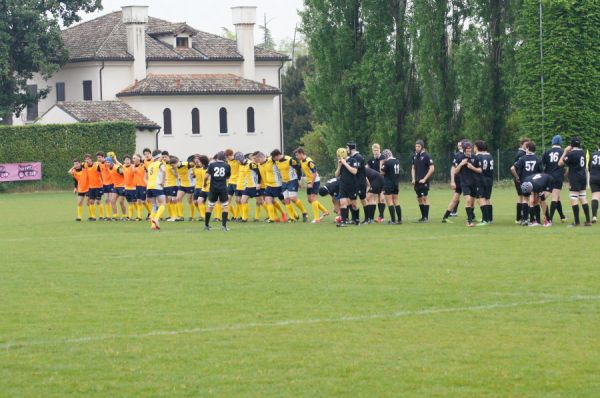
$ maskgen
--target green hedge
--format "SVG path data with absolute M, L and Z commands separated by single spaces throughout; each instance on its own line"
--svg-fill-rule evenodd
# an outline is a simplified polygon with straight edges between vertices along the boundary
M 93 155 L 98 151 L 113 151 L 120 155 L 131 153 L 135 150 L 135 125 L 127 122 L 116 122 L 114 123 L 85 123 L 23 126 L 15 127 L 10 126 L 0 127 L 0 163 L 41 162 L 43 178 L 41 181 L 20 182 L 10 182 L 0 183 L 0 191 L 19 190 L 67 189 L 73 187 L 72 179 L 67 174 L 74 158 L 82 158 L 85 153 L 89 153 Z

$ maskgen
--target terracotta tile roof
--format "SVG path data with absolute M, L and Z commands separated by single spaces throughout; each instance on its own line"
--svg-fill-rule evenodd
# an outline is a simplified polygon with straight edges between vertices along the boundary
M 125 121 L 134 122 L 138 128 L 161 128 L 158 124 L 150 120 L 127 104 L 120 101 L 69 101 L 67 102 L 59 102 L 55 105 L 70 115 L 80 122 L 86 122 L 90 123 L 94 122 L 113 121 Z
M 149 74 L 146 78 L 134 84 L 117 94 L 118 97 L 131 96 L 164 95 L 214 95 L 247 94 L 279 95 L 281 92 L 278 88 L 265 84 L 239 77 L 233 74 Z
M 146 54 L 147 60 L 179 60 L 183 61 L 188 60 L 238 60 L 242 62 L 243 58 L 237 50 L 237 42 L 213 34 L 198 31 L 184 23 L 173 23 L 149 16 L 146 38 Z M 95 60 L 133 60 L 132 55 L 127 52 L 126 29 L 122 21 L 122 13 L 117 11 L 77 25 L 62 31 L 62 37 L 66 47 L 69 51 L 70 61 L 77 62 Z M 192 35 L 192 49 L 174 49 L 156 38 L 162 34 L 176 34 L 180 32 L 186 32 Z M 266 61 L 272 60 L 281 61 L 288 59 L 287 55 L 257 47 L 255 47 L 255 60 Z

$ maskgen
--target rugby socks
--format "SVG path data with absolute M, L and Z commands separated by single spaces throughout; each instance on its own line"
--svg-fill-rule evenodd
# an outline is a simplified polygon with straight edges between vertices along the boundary
M 143 202 L 144 205 L 149 215 L 152 211 L 152 208 L 151 203 L 146 201 L 147 202 Z
M 557 201 L 552 201 L 550 205 L 549 221 L 553 222 L 554 213 L 556 212 L 557 208 L 559 202 Z
M 205 218 L 206 216 L 206 204 L 204 203 L 199 203 L 197 206 L 199 211 L 200 217 Z
M 306 209 L 303 204 L 301 200 L 299 199 L 295 199 L 295 201 L 293 202 L 296 206 L 301 212 L 303 214 L 307 213 Z
M 191 203 L 190 201 L 189 206 L 191 217 L 193 219 L 195 218 L 196 206 L 192 201 Z
M 289 217 L 294 219 L 296 218 L 296 214 L 291 203 L 286 205 L 285 204 Z
M 427 218 L 425 216 L 425 205 L 419 204 L 419 206 L 422 218 L 421 216 L 422 220 L 423 219 Z
M 489 213 L 488 214 L 489 220 L 487 221 L 492 222 L 493 222 L 493 205 L 488 205 L 488 209 Z
M 326 213 L 328 212 L 327 208 L 326 208 L 317 200 L 315 201 L 318 203 L 319 209 L 321 212 Z
M 319 203 L 317 200 L 313 200 L 315 201 L 311 202 L 311 206 L 313 211 L 313 216 L 315 220 L 321 219 L 320 218 L 320 214 Z
M 384 218 L 384 214 L 385 208 L 386 207 L 384 203 L 378 203 L 377 207 L 378 207 L 379 214 L 379 218 L 383 219 Z
M 106 204 L 104 205 L 105 209 L 105 214 L 106 218 L 111 218 L 112 216 L 112 210 L 110 205 L 108 204 Z
M 368 214 L 369 212 L 367 219 L 372 221 L 373 220 L 375 219 L 375 213 L 377 209 L 377 205 L 373 204 L 367 206 L 368 208 Z
M 358 208 L 357 209 L 351 208 L 352 218 L 354 222 L 358 222 L 360 219 L 360 212 Z
M 402 221 L 402 214 L 400 205 L 396 205 L 395 208 L 396 213 L 397 217 L 397 221 L 400 222 Z
M 452 211 L 448 210 L 446 210 L 446 212 L 444 214 L 443 219 L 445 220 L 449 218 Z
M 265 206 L 263 205 L 256 204 L 255 209 L 255 213 L 254 218 L 255 220 L 259 220 L 260 218 L 261 208 Z
M 208 228 L 211 217 L 212 211 L 210 211 L 210 207 L 209 209 L 208 207 L 205 213 L 205 226 Z
M 456 214 L 458 211 L 459 206 L 460 202 L 461 201 L 458 201 L 455 207 L 454 206 L 454 210 L 453 208 L 451 212 L 452 213 Z
M 517 203 L 516 206 L 516 221 L 522 221 L 522 205 L 521 203 Z
M 534 221 L 538 223 L 541 223 L 541 207 L 538 203 L 538 205 L 534 206 L 533 211 L 534 209 Z
M 430 205 L 423 205 L 424 217 L 426 219 L 430 218 L 429 217 L 429 211 Z
M 592 207 L 591 205 L 592 211 L 592 215 L 593 217 L 597 217 L 599 202 L 597 199 L 593 199 L 592 202 Z
M 173 216 L 173 207 L 171 202 L 169 200 L 167 203 L 167 209 L 169 218 L 172 218 Z
M 274 201 L 273 205 L 276 210 L 280 212 L 279 213 L 283 214 L 285 213 L 282 206 L 281 207 L 280 203 L 274 200 Z
M 214 207 L 213 210 L 217 215 L 218 216 L 221 212 L 221 203 L 219 202 L 217 202 Z
M 587 203 L 583 204 L 582 203 L 582 208 L 586 219 L 586 223 L 590 223 L 590 213 L 589 204 Z
M 275 208 L 273 204 L 266 204 L 267 208 L 267 212 L 268 214 L 269 220 L 274 221 L 276 220 L 275 212 Z
M 521 221 L 527 221 L 529 216 L 529 206 L 526 204 L 522 204 L 521 209 L 522 207 L 522 212 Z
M 242 213 L 241 217 L 243 221 L 247 221 L 249 217 L 249 205 L 248 203 L 244 203 L 240 205 L 241 207 L 241 213 Z
M 557 204 L 557 210 L 561 219 L 562 220 L 566 218 L 563 212 L 562 206 L 562 202 L 558 201 Z
M 340 211 L 342 219 L 342 223 L 347 223 L 348 219 L 348 215 L 349 213 L 348 208 L 341 208 Z
M 467 221 L 470 225 L 472 223 L 475 217 L 474 210 L 474 208 L 472 207 L 466 207 L 465 209 L 466 211 L 467 217 Z
M 396 221 L 395 209 L 393 205 L 389 205 L 388 208 L 390 214 L 391 222 L 393 223 L 397 222 Z
M 144 207 L 142 203 L 137 203 L 136 206 L 137 214 L 137 218 L 142 218 L 142 213 L 143 207 Z
M 77 208 L 77 219 L 82 219 L 83 213 L 83 207 L 82 205 L 78 205 Z
M 135 204 L 129 203 L 128 206 L 128 218 L 131 219 L 133 218 L 134 212 Z
M 226 227 L 227 223 L 228 216 L 228 212 L 227 211 L 223 211 L 222 213 L 222 217 L 221 219 L 223 228 L 224 227 Z
M 157 210 L 155 216 L 156 219 L 160 219 L 162 216 L 165 210 L 165 205 L 160 205 Z
M 88 205 L 88 211 L 89 217 L 94 218 L 96 218 L 95 206 L 93 205 Z
M 534 206 L 530 206 L 529 209 L 529 219 L 530 223 L 533 223 L 535 220 L 535 208 Z
M 183 203 L 181 202 L 177 202 L 176 205 L 177 210 L 177 214 L 179 218 L 183 218 L 184 214 L 183 207 Z
M 579 207 L 577 203 L 576 205 L 572 205 L 572 207 L 574 218 L 574 223 L 575 225 L 579 225 L 580 224 L 579 213 Z

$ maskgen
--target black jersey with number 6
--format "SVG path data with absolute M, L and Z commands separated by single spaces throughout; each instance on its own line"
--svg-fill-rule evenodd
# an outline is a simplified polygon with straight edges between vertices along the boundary
M 568 174 L 569 181 L 572 185 L 573 182 L 582 183 L 587 183 L 586 167 L 586 163 L 585 154 L 583 150 L 579 148 L 575 148 L 565 157 L 564 162 L 569 167 Z
M 520 180 L 521 181 L 530 176 L 541 172 L 541 160 L 534 154 L 526 154 L 521 157 L 516 161 L 514 165 Z
M 227 163 L 220 161 L 216 161 L 208 165 L 207 174 L 211 176 L 210 181 L 210 187 L 211 191 L 216 191 L 220 190 L 227 189 L 226 180 L 231 176 L 231 171 L 230 167 Z
M 392 186 L 400 184 L 400 161 L 395 158 L 391 158 L 384 161 L 382 165 L 382 171 L 384 175 L 384 184 L 387 186 Z

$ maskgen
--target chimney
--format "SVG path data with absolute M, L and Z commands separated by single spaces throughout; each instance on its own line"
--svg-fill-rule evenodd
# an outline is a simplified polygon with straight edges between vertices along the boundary
M 148 6 L 124 6 L 122 9 L 122 23 L 126 26 L 127 38 L 127 50 L 134 58 L 132 70 L 132 80 L 143 80 L 146 76 L 146 59 L 145 32 L 148 21 Z
M 242 71 L 242 76 L 247 79 L 254 80 L 255 74 L 254 32 L 254 27 L 256 20 L 256 7 L 252 6 L 239 6 L 232 8 L 233 24 L 235 25 L 237 46 L 238 52 L 242 55 L 244 59 Z

